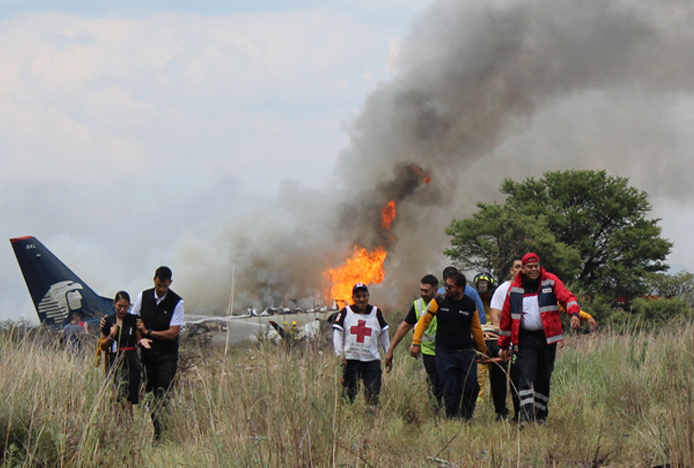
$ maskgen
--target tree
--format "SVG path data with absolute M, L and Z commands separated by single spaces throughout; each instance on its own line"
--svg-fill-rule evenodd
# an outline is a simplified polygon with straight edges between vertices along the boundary
M 644 278 L 647 273 L 666 270 L 667 266 L 664 261 L 672 246 L 671 242 L 660 237 L 661 230 L 656 219 L 645 219 L 651 208 L 646 193 L 628 185 L 628 178 L 608 176 L 605 171 L 569 171 L 546 172 L 539 180 L 532 177 L 518 183 L 506 178 L 499 189 L 507 197 L 503 204 L 478 204 L 479 211 L 470 218 L 452 221 L 446 232 L 452 237 L 452 247 L 444 252 L 465 269 L 491 269 L 494 273 L 504 275 L 514 256 L 532 250 L 540 255 L 544 266 L 556 273 L 565 280 L 575 280 L 587 290 L 611 295 L 632 297 L 646 290 Z
M 649 289 L 648 293 L 655 296 L 660 296 L 668 298 L 676 297 L 685 301 L 690 307 L 694 306 L 694 274 L 684 270 L 671 275 L 663 273 L 650 273 L 646 278 Z
M 527 251 L 542 252 L 542 263 L 555 273 L 571 278 L 576 272 L 580 263 L 580 258 L 577 251 L 557 241 L 553 233 L 546 228 L 546 220 L 542 217 L 513 214 L 502 205 L 478 203 L 479 212 L 474 214 L 471 219 L 453 220 L 445 232 L 454 238 L 451 241 L 452 248 L 446 249 L 444 253 L 453 259 L 460 268 L 478 271 L 490 271 L 499 278 L 503 278 L 507 275 L 514 258 Z

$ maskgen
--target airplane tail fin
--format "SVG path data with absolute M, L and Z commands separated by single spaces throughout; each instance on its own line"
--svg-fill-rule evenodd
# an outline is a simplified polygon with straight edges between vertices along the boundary
M 113 305 L 110 299 L 99 296 L 37 239 L 31 236 L 10 239 L 13 249 L 41 323 L 51 325 L 62 325 L 69 321 L 70 314 L 77 311 L 83 320 L 98 319 L 104 315 L 113 314 Z

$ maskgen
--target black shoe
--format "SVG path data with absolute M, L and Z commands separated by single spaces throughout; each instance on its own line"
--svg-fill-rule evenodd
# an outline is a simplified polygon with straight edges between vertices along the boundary
M 508 417 L 507 414 L 497 413 L 495 419 L 495 421 L 506 421 Z

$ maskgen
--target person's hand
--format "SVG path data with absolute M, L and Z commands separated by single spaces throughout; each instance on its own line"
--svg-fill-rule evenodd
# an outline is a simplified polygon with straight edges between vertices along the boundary
M 389 351 L 386 356 L 385 363 L 386 373 L 390 373 L 392 369 L 393 365 L 393 354 Z
M 421 349 L 420 345 L 414 344 L 412 344 L 410 348 L 410 355 L 415 358 L 419 358 L 420 354 L 421 354 Z
M 571 318 L 570 323 L 571 329 L 575 330 L 579 329 L 581 324 L 578 315 L 572 315 Z
M 591 331 L 593 332 L 597 331 L 598 325 L 596 320 L 592 317 L 588 319 L 588 324 Z
M 342 367 L 346 367 L 347 365 L 347 359 L 343 356 L 338 356 L 338 361 L 340 366 Z
M 138 342 L 141 347 L 145 349 L 151 349 L 151 346 L 152 340 L 148 338 L 143 338 Z
M 116 337 L 118 332 L 118 325 L 113 325 L 110 330 L 109 337 L 110 338 L 114 341 Z
M 146 335 L 147 330 L 142 320 L 143 319 L 137 319 L 136 322 L 136 328 L 142 332 L 144 336 L 145 333 Z
M 102 328 L 103 329 L 106 325 L 106 316 L 103 316 L 100 320 L 100 328 Z
M 499 354 L 500 359 L 501 357 L 502 362 L 505 362 L 507 359 L 508 361 L 509 350 L 507 349 L 502 349 Z

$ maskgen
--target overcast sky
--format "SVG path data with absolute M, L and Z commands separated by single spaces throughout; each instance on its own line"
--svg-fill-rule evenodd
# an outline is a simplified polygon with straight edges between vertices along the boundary
M 402 41 L 430 2 L 425 0 L 327 1 L 112 1 L 96 2 L 59 0 L 26 2 L 0 0 L 0 195 L 1 233 L 5 239 L 34 234 L 101 295 L 112 296 L 119 288 L 134 292 L 150 286 L 153 270 L 161 264 L 174 264 L 187 254 L 183 246 L 195 244 L 195 252 L 204 252 L 214 233 L 233 223 L 274 222 L 266 218 L 283 181 L 291 180 L 305 187 L 323 190 L 335 181 L 337 155 L 349 145 L 349 127 L 372 91 L 397 77 Z M 597 153 L 579 168 L 606 168 L 611 174 L 631 177 L 635 185 L 653 192 L 654 216 L 661 217 L 665 236 L 676 243 L 669 263 L 694 266 L 688 239 L 694 227 L 694 217 L 686 201 L 676 201 L 664 179 L 648 182 L 663 161 L 629 167 L 628 160 L 605 163 Z M 524 131 L 516 130 L 492 157 L 498 158 L 529 145 L 552 151 L 556 114 L 585 113 L 584 125 L 598 106 L 568 108 L 565 98 L 547 112 L 540 111 Z M 8 241 L 0 251 L 0 319 L 37 318 Z M 691 160 L 692 97 L 687 96 L 654 106 L 672 124 L 653 138 L 671 137 L 667 144 L 680 159 Z M 525 168 L 519 173 L 540 175 L 543 170 L 574 167 L 568 158 L 557 163 Z M 186 293 L 185 279 L 193 274 L 216 274 L 203 268 L 185 273 L 174 269 L 175 285 Z M 503 177 L 514 175 L 514 166 L 491 175 L 489 187 L 496 189 Z M 626 119 L 615 131 L 629 127 L 628 135 L 640 121 Z M 680 174 L 672 184 L 689 184 L 691 176 Z M 540 142 L 528 135 L 545 135 Z
M 261 217 L 264 205 L 275 198 L 282 179 L 294 179 L 310 186 L 326 186 L 332 177 L 335 157 L 347 142 L 345 127 L 377 83 L 391 78 L 387 57 L 407 31 L 413 16 L 427 5 L 424 0 L 326 2 L 322 1 L 139 1 L 99 2 L 55 1 L 1 1 L 0 12 L 0 203 L 2 238 L 35 235 L 99 293 L 109 296 L 124 287 L 134 292 L 148 286 L 155 266 L 169 262 L 178 238 L 195 238 L 241 212 L 256 209 Z M 0 251 L 0 318 L 36 318 L 9 242 Z

